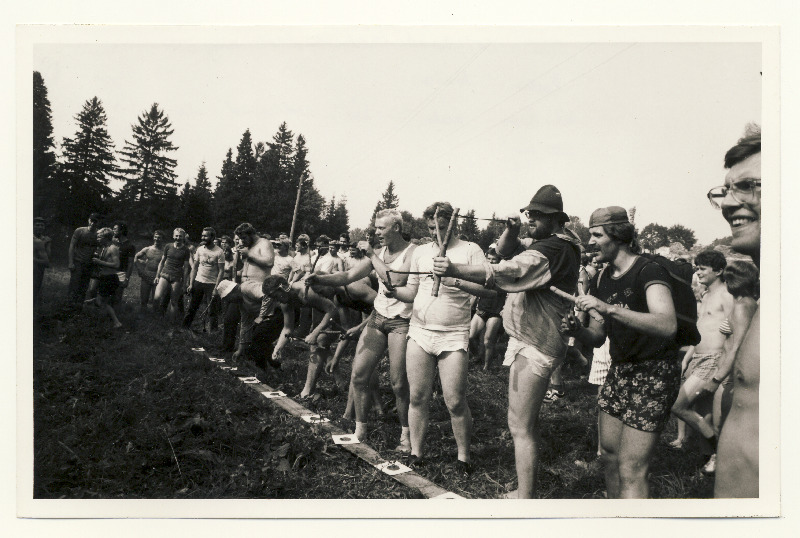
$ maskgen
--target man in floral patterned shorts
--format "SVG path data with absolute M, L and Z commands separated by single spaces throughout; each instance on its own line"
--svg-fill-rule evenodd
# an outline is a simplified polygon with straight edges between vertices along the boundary
M 680 364 L 675 336 L 677 325 L 668 272 L 658 264 L 639 256 L 634 227 L 629 221 L 625 209 L 613 206 L 596 210 L 590 218 L 590 245 L 598 248 L 597 261 L 610 263 L 593 281 L 589 295 L 578 296 L 575 303 L 582 311 L 594 310 L 604 318 L 603 324 L 592 318 L 588 328 L 576 327 L 565 319 L 564 330 L 585 343 L 600 347 L 608 335 L 612 362 L 598 400 L 601 457 L 604 464 L 608 498 L 646 498 L 649 493 L 647 478 L 650 459 L 662 431 L 667 423 L 680 387 Z

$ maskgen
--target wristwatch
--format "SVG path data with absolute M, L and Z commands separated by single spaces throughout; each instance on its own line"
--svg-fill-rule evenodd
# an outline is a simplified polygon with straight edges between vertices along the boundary
M 714 376 L 712 376 L 712 381 L 719 385 L 722 381 L 718 379 Z
M 456 278 L 455 280 L 454 278 L 454 287 L 460 287 L 461 285 L 461 280 Z

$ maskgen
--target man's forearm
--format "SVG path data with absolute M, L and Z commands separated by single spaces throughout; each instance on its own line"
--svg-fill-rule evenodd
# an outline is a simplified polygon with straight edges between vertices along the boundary
M 518 247 L 520 243 L 518 236 L 518 232 L 513 232 L 508 228 L 506 228 L 497 241 L 496 251 L 501 257 L 506 258 L 510 257 Z
M 483 285 L 486 281 L 487 275 L 486 268 L 482 265 L 455 264 L 451 264 L 449 273 L 454 277 L 466 281 Z

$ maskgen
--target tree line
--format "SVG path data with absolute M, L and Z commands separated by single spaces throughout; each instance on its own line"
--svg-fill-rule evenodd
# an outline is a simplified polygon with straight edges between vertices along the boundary
M 63 138 L 58 153 L 53 135 L 52 114 L 46 86 L 40 72 L 33 72 L 33 175 L 34 215 L 43 217 L 51 224 L 71 228 L 84 225 L 89 214 L 95 212 L 126 221 L 133 233 L 150 234 L 154 229 L 181 226 L 195 239 L 199 238 L 202 228 L 212 223 L 222 232 L 230 233 L 241 222 L 250 222 L 260 231 L 277 233 L 290 230 L 299 185 L 302 185 L 295 233 L 339 235 L 350 227 L 345 197 L 326 201 L 316 188 L 308 159 L 308 148 L 302 133 L 295 136 L 284 121 L 269 142 L 254 142 L 249 129 L 245 130 L 235 150 L 229 148 L 213 188 L 206 163 L 201 163 L 193 180 L 180 185 L 176 182 L 176 160 L 170 156 L 179 148 L 171 141 L 174 130 L 166 112 L 156 102 L 141 113 L 131 127 L 131 134 L 118 152 L 107 130 L 107 114 L 98 96 L 87 100 L 75 117 L 76 129 L 73 136 Z M 122 186 L 117 192 L 111 188 L 111 180 L 121 180 Z
M 169 229 L 181 225 L 193 239 L 199 238 L 202 228 L 212 223 L 220 233 L 230 233 L 240 222 L 250 222 L 260 231 L 275 233 L 290 231 L 295 204 L 299 207 L 295 234 L 304 233 L 314 236 L 324 233 L 334 238 L 350 229 L 346 197 L 324 199 L 316 188 L 308 157 L 309 150 L 302 134 L 295 135 L 283 121 L 269 142 L 254 142 L 250 130 L 245 130 L 235 150 L 229 146 L 214 188 L 205 162 L 200 164 L 195 177 L 181 186 L 175 182 L 177 161 L 170 157 L 178 148 L 171 140 L 174 130 L 165 111 L 156 102 L 138 116 L 122 149 L 118 152 L 106 128 L 107 116 L 101 100 L 97 96 L 87 100 L 75 116 L 76 130 L 73 136 L 63 138 L 58 154 L 53 136 L 52 115 L 47 89 L 40 72 L 33 72 L 33 176 L 34 214 L 66 229 L 84 225 L 88 214 L 95 212 L 126 221 L 133 234 L 148 235 L 155 229 Z M 697 242 L 693 231 L 679 224 L 669 227 L 651 223 L 642 229 L 639 237 L 642 247 L 651 252 L 665 245 L 672 249 L 690 251 Z M 504 228 L 504 223 L 491 221 L 482 229 L 474 218 L 459 219 L 457 234 L 485 249 L 498 238 Z M 428 237 L 426 221 L 402 210 L 405 231 L 413 238 Z M 373 212 L 400 205 L 393 180 L 389 182 Z M 571 216 L 569 226 L 586 245 L 589 239 L 588 229 L 578 217 Z M 357 228 L 350 231 L 353 239 L 362 239 L 365 230 Z M 121 180 L 122 188 L 115 192 L 110 186 L 111 180 Z M 467 217 L 476 217 L 473 209 L 462 213 Z M 631 220 L 635 215 L 635 208 L 630 208 Z M 301 184 L 299 202 L 296 196 Z

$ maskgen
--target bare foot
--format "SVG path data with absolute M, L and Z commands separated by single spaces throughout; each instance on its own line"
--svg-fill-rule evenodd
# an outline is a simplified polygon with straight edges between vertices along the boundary
M 514 490 L 504 494 L 499 498 L 503 499 L 517 499 L 518 497 L 518 490 Z

